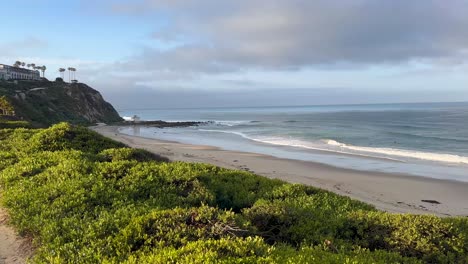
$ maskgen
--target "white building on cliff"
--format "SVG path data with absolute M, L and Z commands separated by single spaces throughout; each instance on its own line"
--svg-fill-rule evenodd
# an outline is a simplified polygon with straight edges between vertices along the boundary
M 31 70 L 23 68 L 10 66 L 8 65 L 0 64 L 0 80 L 39 80 L 41 79 L 39 71 L 35 70 Z

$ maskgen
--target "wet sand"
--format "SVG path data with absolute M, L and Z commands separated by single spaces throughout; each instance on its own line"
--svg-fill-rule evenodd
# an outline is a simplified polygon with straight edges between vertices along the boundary
M 250 171 L 256 174 L 271 178 L 281 179 L 288 182 L 305 184 L 321 188 L 371 204 L 381 210 L 399 213 L 432 214 L 443 216 L 468 216 L 468 183 L 447 180 L 443 180 L 407 175 L 353 170 L 340 168 L 314 162 L 285 159 L 261 154 L 224 150 L 214 147 L 208 146 L 184 144 L 175 142 L 131 136 L 119 133 L 117 126 L 99 126 L 91 128 L 105 136 L 121 142 L 131 147 L 144 149 L 154 153 L 168 158 L 173 161 L 199 162 L 207 163 L 226 168 Z

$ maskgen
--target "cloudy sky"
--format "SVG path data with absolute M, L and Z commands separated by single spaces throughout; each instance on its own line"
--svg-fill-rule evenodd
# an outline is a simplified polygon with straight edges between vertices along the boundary
M 107 100 L 120 109 L 182 107 L 336 104 L 447 101 L 468 101 L 468 0 L 433 1 L 429 0 L 351 0 L 347 1 L 311 0 L 225 0 L 116 0 L 18 1 L 0 0 L 2 15 L 0 46 L 0 63 L 10 64 L 18 60 L 47 66 L 46 78 L 53 79 L 59 75 L 57 68 L 73 66 L 77 68 L 77 79 L 101 91 Z

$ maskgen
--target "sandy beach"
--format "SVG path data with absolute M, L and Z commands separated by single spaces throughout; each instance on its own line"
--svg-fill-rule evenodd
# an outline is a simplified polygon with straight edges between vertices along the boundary
M 173 161 L 201 162 L 231 169 L 246 170 L 270 178 L 277 178 L 288 182 L 305 184 L 321 188 L 371 204 L 377 208 L 384 211 L 400 213 L 433 214 L 441 216 L 468 216 L 468 183 L 405 175 L 344 169 L 318 163 L 278 158 L 271 156 L 259 154 L 224 150 L 214 147 L 208 146 L 184 144 L 180 143 L 125 135 L 118 132 L 119 126 L 97 126 L 92 129 L 105 136 L 121 142 L 131 147 L 144 149 L 159 155 L 164 156 Z

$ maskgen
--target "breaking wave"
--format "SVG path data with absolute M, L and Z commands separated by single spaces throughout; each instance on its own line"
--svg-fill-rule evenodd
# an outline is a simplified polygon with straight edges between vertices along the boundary
M 455 163 L 468 164 L 468 157 L 464 156 L 456 155 L 452 154 L 436 153 L 416 151 L 400 149 L 388 148 L 383 148 L 365 147 L 359 146 L 349 145 L 333 140 L 324 140 L 328 145 L 332 146 L 337 147 L 344 150 L 349 150 L 367 153 L 384 154 L 382 155 L 394 156 L 424 160 L 442 162 Z
M 401 149 L 367 147 L 350 145 L 330 139 L 326 139 L 315 141 L 316 142 L 283 137 L 275 137 L 253 136 L 237 131 L 216 130 L 204 129 L 199 129 L 200 131 L 233 134 L 249 140 L 251 140 L 262 143 L 281 146 L 287 146 L 308 149 L 333 152 L 337 153 L 388 159 L 398 161 L 404 161 L 405 158 L 448 163 L 468 164 L 468 157 L 450 154 L 425 152 Z

